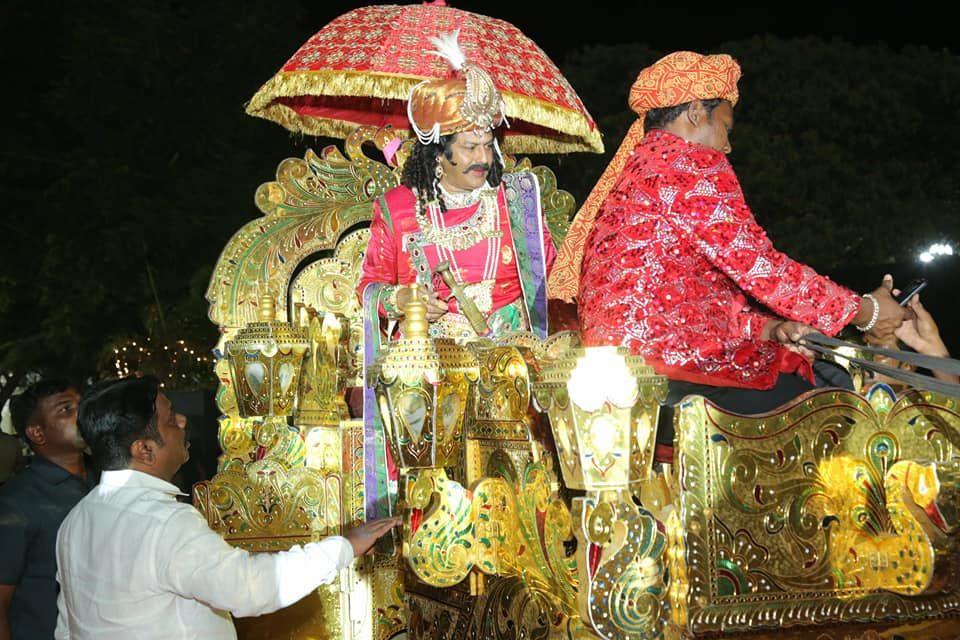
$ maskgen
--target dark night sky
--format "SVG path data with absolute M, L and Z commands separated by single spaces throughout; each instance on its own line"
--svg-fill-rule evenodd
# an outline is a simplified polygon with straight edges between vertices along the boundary
M 8 162 L 0 186 L 33 207 L 61 206 L 66 217 L 74 201 L 94 223 L 107 227 L 126 217 L 126 191 L 107 188 L 110 183 L 126 188 L 129 168 L 157 181 L 135 194 L 145 209 L 169 220 L 172 231 L 184 219 L 207 225 L 195 212 L 197 200 L 185 185 L 195 185 L 217 235 L 206 238 L 203 251 L 178 249 L 168 256 L 171 280 L 186 282 L 202 263 L 212 263 L 230 232 L 254 214 L 250 195 L 259 183 L 271 176 L 280 157 L 301 157 L 306 146 L 318 148 L 324 142 L 290 136 L 275 124 L 244 115 L 243 105 L 311 35 L 348 10 L 374 2 L 325 2 L 321 0 L 96 0 L 14 0 L 0 4 L 0 36 L 7 89 L 1 110 L 8 126 L 0 146 L 0 161 Z M 599 1 L 555 3 L 530 0 L 450 0 L 450 6 L 509 21 L 535 42 L 562 68 L 570 52 L 595 44 L 641 43 L 661 52 L 689 49 L 707 53 L 722 52 L 724 44 L 764 35 L 792 38 L 814 36 L 865 45 L 886 43 L 895 50 L 913 45 L 956 52 L 955 24 L 928 6 L 899 4 L 886 12 L 860 3 L 772 3 L 759 7 L 739 3 L 621 2 Z M 61 154 L 69 154 L 68 171 L 58 174 Z M 609 88 L 626 98 L 627 84 Z M 216 194 L 216 208 L 209 203 L 211 188 Z M 73 281 L 56 285 L 69 290 Z M 741 61 L 749 75 L 750 61 Z
M 724 42 L 768 34 L 784 37 L 816 36 L 841 39 L 860 44 L 884 42 L 896 47 L 913 44 L 956 50 L 955 25 L 930 8 L 911 10 L 904 4 L 884 12 L 859 3 L 784 3 L 780 6 L 755 7 L 739 3 L 616 2 L 604 1 L 560 3 L 533 1 L 486 1 L 452 0 L 449 4 L 454 7 L 506 20 L 517 26 L 559 63 L 567 51 L 589 44 L 611 44 L 640 41 L 662 50 L 695 49 L 712 49 Z M 363 3 L 318 2 L 305 10 L 301 26 L 308 31 L 315 31 L 339 15 Z

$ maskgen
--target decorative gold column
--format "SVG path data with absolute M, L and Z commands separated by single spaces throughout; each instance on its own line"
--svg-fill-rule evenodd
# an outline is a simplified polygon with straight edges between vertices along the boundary
M 641 484 L 650 478 L 659 408 L 666 394 L 666 379 L 653 373 L 640 357 L 629 355 L 625 349 L 610 347 L 573 348 L 543 367 L 533 384 L 537 404 L 548 414 L 556 445 L 565 486 L 586 491 L 586 496 L 572 498 L 573 529 L 578 541 L 576 557 L 579 580 L 577 602 L 582 623 L 602 638 L 658 638 L 665 623 L 664 538 L 653 515 L 633 502 Z
M 428 335 L 425 305 L 415 293 L 404 310 L 401 339 L 392 343 L 387 353 L 372 369 L 371 378 L 375 381 L 378 406 L 385 428 L 391 455 L 400 468 L 400 508 L 404 515 L 404 537 L 403 554 L 416 576 L 427 584 L 447 587 L 462 581 L 473 565 L 467 550 L 472 532 L 470 501 L 463 486 L 448 478 L 445 469 L 462 465 L 466 416 L 472 415 L 475 389 L 479 374 L 476 358 L 465 348 L 448 339 L 431 339 Z M 428 510 L 434 495 L 439 497 L 439 506 Z M 413 542 L 419 538 L 429 538 L 427 544 Z

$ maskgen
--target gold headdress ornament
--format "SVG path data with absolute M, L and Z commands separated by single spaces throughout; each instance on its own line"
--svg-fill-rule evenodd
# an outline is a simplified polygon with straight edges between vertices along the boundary
M 470 130 L 491 130 L 506 122 L 504 102 L 491 77 L 485 70 L 468 62 L 457 41 L 458 31 L 430 39 L 438 50 L 429 52 L 447 60 L 453 70 L 460 73 L 461 77 L 427 80 L 415 86 L 411 91 L 408 103 L 408 116 L 412 128 L 421 144 L 438 143 L 441 137 Z

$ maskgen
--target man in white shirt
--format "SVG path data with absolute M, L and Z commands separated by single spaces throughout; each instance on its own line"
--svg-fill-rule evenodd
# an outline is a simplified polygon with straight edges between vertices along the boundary
M 92 388 L 81 401 L 78 420 L 80 429 L 103 472 L 100 483 L 68 514 L 58 533 L 56 553 L 60 586 L 56 639 L 64 639 L 237 638 L 229 613 L 239 617 L 263 615 L 294 603 L 324 583 L 330 583 L 342 569 L 400 521 L 396 518 L 378 520 L 352 530 L 343 537 L 334 536 L 283 552 L 252 554 L 229 545 L 209 527 L 196 509 L 175 499 L 180 490 L 169 481 L 189 456 L 185 436 L 186 418 L 173 410 L 154 377 L 112 380 Z

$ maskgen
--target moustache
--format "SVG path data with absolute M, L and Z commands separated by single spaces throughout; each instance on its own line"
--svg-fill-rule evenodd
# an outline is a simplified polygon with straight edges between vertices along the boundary
M 467 168 L 464 172 L 465 174 L 475 170 L 478 170 L 489 173 L 490 169 L 490 165 L 486 164 L 474 164 Z

